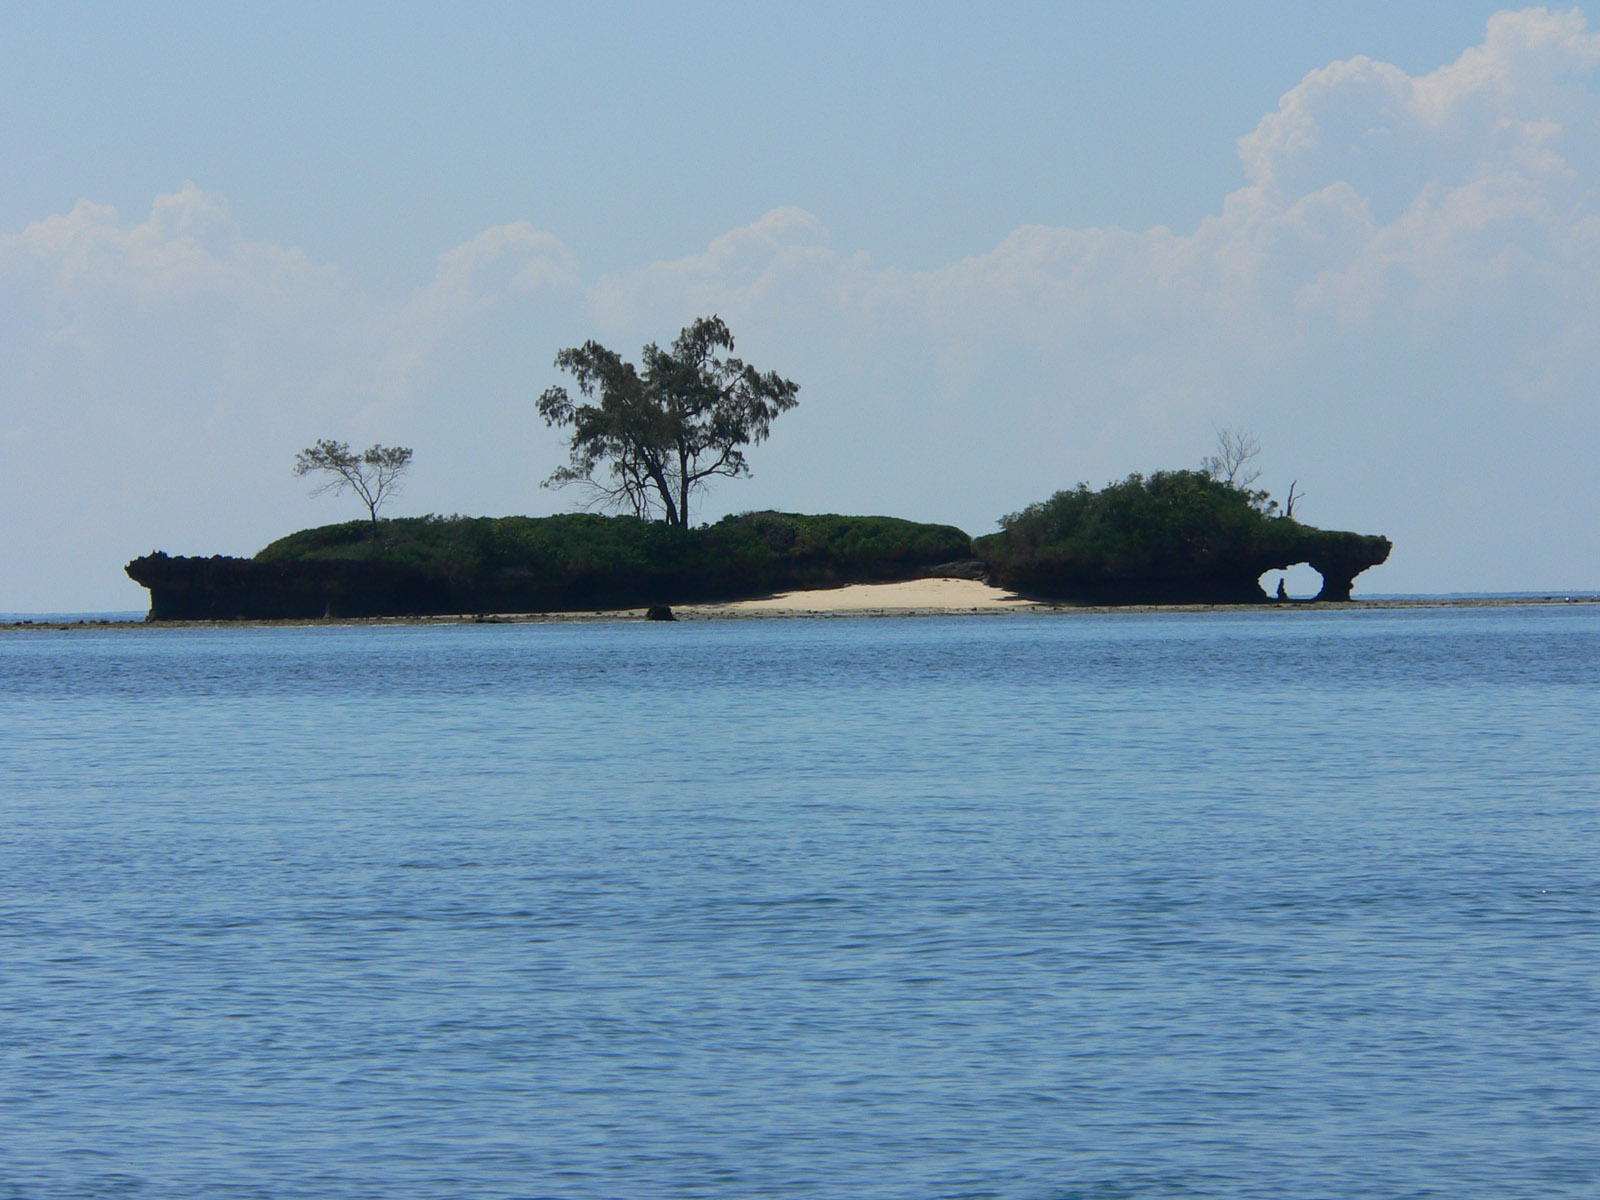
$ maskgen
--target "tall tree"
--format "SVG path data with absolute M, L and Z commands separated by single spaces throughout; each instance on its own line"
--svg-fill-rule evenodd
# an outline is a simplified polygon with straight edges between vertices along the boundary
M 559 352 L 554 365 L 571 374 L 585 402 L 576 402 L 562 385 L 552 386 L 538 399 L 539 412 L 550 427 L 571 428 L 569 462 L 546 479 L 546 487 L 580 483 L 593 491 L 593 503 L 687 527 L 693 495 L 714 478 L 749 476 L 744 447 L 766 440 L 773 419 L 797 405 L 798 385 L 772 372 L 762 373 L 732 355 L 735 339 L 719 316 L 696 319 L 665 351 L 653 342 L 642 349 L 642 370 L 594 340 Z
M 413 450 L 402 447 L 384 447 L 377 444 L 358 454 L 351 451 L 347 443 L 322 438 L 314 446 L 301 451 L 296 458 L 294 473 L 298 478 L 313 473 L 327 475 L 312 490 L 313 496 L 352 489 L 368 507 L 373 539 L 378 538 L 378 512 L 384 500 L 399 490 L 401 477 L 410 465 Z

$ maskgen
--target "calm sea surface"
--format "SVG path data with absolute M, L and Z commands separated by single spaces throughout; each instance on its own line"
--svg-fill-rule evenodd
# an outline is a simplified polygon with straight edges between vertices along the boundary
M 363 1200 L 527 1197 L 1124 1200 L 1173 1197 L 1594 1198 L 1600 1189 L 1600 605 L 1500 609 L 446 627 L 90 630 L 0 633 L 0 1196 Z

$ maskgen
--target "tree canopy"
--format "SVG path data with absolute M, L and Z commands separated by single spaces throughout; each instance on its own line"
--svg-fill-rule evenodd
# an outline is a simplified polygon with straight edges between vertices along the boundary
M 1252 506 L 1265 515 L 1273 515 L 1279 507 L 1267 490 L 1252 488 L 1263 472 L 1253 465 L 1261 450 L 1260 442 L 1250 430 L 1240 427 L 1227 426 L 1216 428 L 1216 453 L 1202 458 L 1202 470 L 1212 479 L 1239 492 Z M 1289 505 L 1282 515 L 1291 516 L 1295 498 L 1292 487 Z
M 351 451 L 349 444 L 321 438 L 315 445 L 298 453 L 293 472 L 298 477 L 313 473 L 327 476 L 313 488 L 312 495 L 320 495 L 331 490 L 337 493 L 347 489 L 353 490 L 368 508 L 372 537 L 378 536 L 378 511 L 385 499 L 399 490 L 401 477 L 408 468 L 412 457 L 412 450 L 404 447 L 386 447 L 376 444 L 358 454 Z
M 594 340 L 559 352 L 554 364 L 572 375 L 583 401 L 575 401 L 563 386 L 551 386 L 538 400 L 539 413 L 550 427 L 570 428 L 570 461 L 545 480 L 548 487 L 579 483 L 592 490 L 592 503 L 645 517 L 659 517 L 670 525 L 688 527 L 692 497 L 713 478 L 749 476 L 744 447 L 766 440 L 773 419 L 797 405 L 798 385 L 774 372 L 762 373 L 732 355 L 735 340 L 725 323 L 715 315 L 695 320 L 665 351 L 653 342 L 642 349 L 642 370 Z
M 1218 559 L 1253 550 L 1264 540 L 1288 530 L 1293 523 L 1269 518 L 1253 503 L 1253 494 L 1207 472 L 1181 470 L 1132 475 L 1097 491 L 1083 483 L 1000 519 L 1009 551 L 1113 575 L 1163 571 L 1203 569 Z
M 1246 490 L 1260 478 L 1261 472 L 1251 464 L 1261 451 L 1260 443 L 1251 431 L 1238 427 L 1227 426 L 1216 429 L 1216 453 L 1202 459 L 1202 469 L 1214 479 L 1241 490 Z

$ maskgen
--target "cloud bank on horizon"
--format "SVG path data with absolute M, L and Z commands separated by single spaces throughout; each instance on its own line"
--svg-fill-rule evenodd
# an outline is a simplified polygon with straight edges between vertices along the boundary
M 722 486 L 701 518 L 755 507 L 889 513 L 987 531 L 999 515 L 1074 483 L 1199 462 L 1218 423 L 1251 427 L 1264 443 L 1262 482 L 1281 496 L 1298 479 L 1309 522 L 1392 536 L 1394 558 L 1362 581 L 1372 592 L 1600 588 L 1600 507 L 1592 475 L 1600 437 L 1600 44 L 1579 13 L 1533 9 L 1495 15 L 1481 44 L 1425 75 L 1357 56 L 1310 72 L 1238 144 L 1243 183 L 1192 230 L 1020 227 L 987 252 L 925 270 L 902 270 L 833 244 L 822 218 L 782 207 L 713 240 L 700 254 L 592 275 L 555 234 L 522 221 L 493 227 L 438 255 L 431 277 L 404 295 L 374 294 L 339 265 L 252 238 L 201 181 L 155 199 L 147 218 L 133 221 L 90 199 L 0 237 L 0 397 L 5 425 L 0 610 L 135 609 L 145 594 L 121 576 L 121 563 L 145 551 L 248 553 L 292 528 L 355 516 L 328 501 L 312 502 L 289 472 L 295 451 L 321 437 L 415 446 L 413 477 L 393 512 L 552 512 L 576 499 L 538 486 L 565 455 L 533 411 L 556 349 L 592 336 L 631 355 L 703 313 L 721 313 L 747 359 L 800 381 L 801 404 L 753 457 L 755 480 Z

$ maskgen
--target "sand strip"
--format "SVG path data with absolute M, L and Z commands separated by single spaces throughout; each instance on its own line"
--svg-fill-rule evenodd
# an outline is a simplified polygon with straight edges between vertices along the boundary
M 816 615 L 882 613 L 1015 611 L 1047 607 L 978 581 L 963 579 L 930 578 L 898 583 L 851 585 L 839 588 L 791 592 L 764 598 L 722 604 L 677 606 L 674 614 L 683 617 L 708 617 L 762 615 Z

